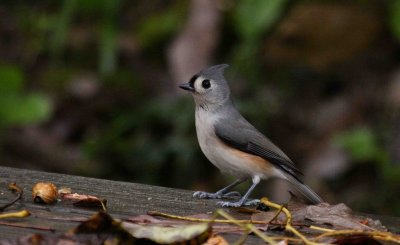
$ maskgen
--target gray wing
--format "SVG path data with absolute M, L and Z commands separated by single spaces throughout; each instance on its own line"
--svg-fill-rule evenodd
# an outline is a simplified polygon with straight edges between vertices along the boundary
M 271 163 L 279 169 L 293 177 L 302 183 L 304 183 L 299 179 L 299 175 L 302 175 L 301 171 L 295 166 L 288 156 L 255 128 L 242 117 L 240 116 L 233 121 L 224 119 L 217 122 L 214 128 L 216 136 L 228 145 L 235 148 L 250 154 L 256 155 L 265 159 Z

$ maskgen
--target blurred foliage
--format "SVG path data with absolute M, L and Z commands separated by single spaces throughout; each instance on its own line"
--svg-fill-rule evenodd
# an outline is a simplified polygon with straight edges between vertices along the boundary
M 273 25 L 278 19 L 283 12 L 284 8 L 288 1 L 276 0 L 265 1 L 261 0 L 252 0 L 248 1 L 239 1 L 233 13 L 236 27 L 239 36 L 247 42 L 259 41 L 263 34 L 270 29 Z
M 387 162 L 388 158 L 386 153 L 378 144 L 375 138 L 374 134 L 370 129 L 365 127 L 361 127 L 348 132 L 345 132 L 336 136 L 336 142 L 349 152 L 352 159 L 356 161 L 360 161 L 375 160 L 379 162 Z
M 185 15 L 180 13 L 185 13 L 188 6 L 188 1 L 182 2 L 178 1 L 173 4 L 167 8 L 159 12 L 152 13 L 142 20 L 139 24 L 136 31 L 137 38 L 139 39 L 140 45 L 144 48 L 149 48 L 154 47 L 167 42 L 172 36 L 172 34 L 176 33 L 183 25 L 185 19 Z
M 335 141 L 346 150 L 349 154 L 352 160 L 356 162 L 375 162 L 380 170 L 377 172 L 382 173 L 383 178 L 391 184 L 393 185 L 397 183 L 400 178 L 400 166 L 391 163 L 387 149 L 378 141 L 377 137 L 378 133 L 374 133 L 370 128 L 364 127 L 360 127 L 347 132 L 342 133 L 337 135 Z
M 400 165 L 392 163 L 389 157 L 388 152 L 379 142 L 377 138 L 378 133 L 374 133 L 369 127 L 360 127 L 337 135 L 334 140 L 336 143 L 349 153 L 352 161 L 359 164 L 354 167 L 359 168 L 370 169 L 374 178 L 382 180 L 385 190 L 383 193 L 379 188 L 375 188 L 369 191 L 374 194 L 373 195 L 380 199 L 382 199 L 376 203 L 372 202 L 361 202 L 357 204 L 362 210 L 369 206 L 373 206 L 375 208 L 379 208 L 379 202 L 382 201 L 386 202 L 387 207 L 394 209 L 396 213 L 400 211 L 400 201 L 395 194 L 399 191 L 398 190 L 400 175 Z M 389 202 L 383 200 L 390 200 Z
M 182 98 L 168 103 L 162 100 L 154 100 L 135 108 L 134 112 L 128 108 L 114 111 L 112 116 L 99 128 L 100 133 L 87 137 L 84 150 L 92 158 L 104 163 L 104 170 L 101 174 L 105 177 L 132 179 L 142 182 L 172 186 L 180 186 L 185 185 L 186 179 L 180 177 L 202 172 L 200 166 L 191 166 L 191 160 L 199 153 L 195 137 L 189 137 L 194 135 L 193 105 L 188 98 Z M 109 168 L 115 169 L 110 173 Z
M 64 1 L 63 4 L 61 13 L 59 15 L 53 23 L 53 25 L 50 29 L 54 32 L 53 33 L 51 40 L 50 39 L 51 45 L 50 52 L 52 52 L 55 57 L 58 57 L 63 50 L 64 50 L 65 46 L 66 39 L 70 24 L 72 20 L 73 15 L 77 6 L 78 1 L 76 0 L 72 0 L 70 1 Z
M 271 0 L 267 1 L 263 0 L 251 0 L 249 1 L 239 1 L 236 7 L 232 13 L 233 25 L 240 40 L 238 47 L 236 47 L 232 58 L 235 69 L 242 73 L 244 72 L 249 75 L 253 86 L 259 83 L 258 79 L 262 66 L 259 61 L 260 48 L 262 47 L 262 38 L 265 33 L 269 31 L 281 16 L 289 0 Z
M 8 137 L 30 137 L 17 129 L 33 128 L 44 152 L 54 151 L 47 147 L 58 147 L 68 156 L 77 153 L 76 163 L 68 166 L 59 166 L 58 170 L 72 173 L 175 187 L 213 190 L 227 183 L 201 153 L 195 136 L 193 100 L 186 94 L 181 97 L 169 75 L 166 53 L 171 42 L 185 25 L 192 1 L 124 1 L 66 0 L 57 2 L 45 0 L 31 3 L 12 2 L 0 4 L 0 137 L 7 143 Z M 400 204 L 397 197 L 400 175 L 399 164 L 389 157 L 388 143 L 392 126 L 385 116 L 384 91 L 388 82 L 382 79 L 390 76 L 393 69 L 399 65 L 398 58 L 400 31 L 400 1 L 322 1 L 257 0 L 241 1 L 219 1 L 221 18 L 220 39 L 212 63 L 228 63 L 233 65 L 227 72 L 238 108 L 254 125 L 269 136 L 303 169 L 307 159 L 332 140 L 344 149 L 349 159 L 349 170 L 338 172 L 333 184 L 315 180 L 337 203 L 348 193 L 349 186 L 359 186 L 359 198 L 349 203 L 364 211 L 400 214 Z M 309 37 L 308 30 L 296 30 L 295 34 L 282 41 L 278 54 L 289 61 L 281 65 L 274 61 L 266 50 L 280 23 L 299 5 L 308 11 L 289 26 L 297 29 L 298 23 L 308 16 L 318 16 L 320 4 L 338 14 L 339 19 L 332 18 L 332 33 L 320 39 L 318 35 Z M 365 31 L 376 30 L 358 39 L 369 39 L 360 45 L 355 41 L 352 46 L 365 48 L 350 55 L 332 42 L 317 40 L 335 40 L 335 24 L 349 21 L 341 17 L 341 8 L 353 9 L 355 5 L 360 5 L 356 13 L 362 15 L 364 9 L 374 12 L 361 17 L 378 16 L 384 27 L 366 25 Z M 0 161 L 15 166 L 31 161 L 34 168 L 41 168 L 37 155 L 13 156 L 13 151 L 2 149 L 0 153 Z M 342 63 L 325 62 L 331 66 L 324 70 L 318 69 L 295 57 L 297 53 L 323 61 L 332 56 Z M 325 33 L 312 26 L 312 33 Z M 324 28 L 330 23 L 320 23 L 319 28 Z M 308 20 L 303 23 L 314 22 L 318 24 L 320 20 Z M 41 141 L 51 142 L 43 147 Z M 357 30 L 347 30 L 357 34 Z
M 38 123 L 43 121 L 48 118 L 51 112 L 51 105 L 49 100 L 44 95 L 37 93 L 27 93 L 23 92 L 24 78 L 23 72 L 15 66 L 0 66 L 0 127 L 21 126 Z
M 398 0 L 391 0 L 390 2 L 389 0 L 389 5 L 388 9 L 389 13 L 389 17 L 388 19 L 390 27 L 393 33 L 398 40 L 400 40 L 400 1 Z

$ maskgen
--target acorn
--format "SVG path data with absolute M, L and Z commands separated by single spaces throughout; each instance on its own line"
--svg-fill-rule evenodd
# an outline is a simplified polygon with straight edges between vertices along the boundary
M 33 200 L 36 203 L 42 203 L 49 204 L 54 203 L 57 199 L 58 195 L 57 188 L 53 183 L 47 182 L 41 182 L 35 184 L 32 190 L 32 194 Z

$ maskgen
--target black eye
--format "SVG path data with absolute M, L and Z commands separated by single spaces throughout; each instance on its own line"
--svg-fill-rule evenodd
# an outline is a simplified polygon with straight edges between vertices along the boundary
M 210 88 L 211 84 L 210 85 L 210 80 L 208 79 L 206 79 L 202 81 L 202 87 L 206 89 Z

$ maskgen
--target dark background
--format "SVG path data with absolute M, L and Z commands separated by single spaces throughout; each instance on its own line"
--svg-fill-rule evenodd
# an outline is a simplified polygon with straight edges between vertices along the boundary
M 236 105 L 244 116 L 286 152 L 305 174 L 304 180 L 330 203 L 344 202 L 359 211 L 400 216 L 400 1 L 362 0 L 358 1 L 222 0 L 132 1 L 82 0 L 48 1 L 2 1 L 0 7 L 0 165 L 58 172 L 189 189 L 215 191 L 233 179 L 222 175 L 205 158 L 198 147 L 194 125 L 194 104 L 191 97 L 176 87 L 206 66 L 221 63 L 231 64 L 226 71 Z M 286 183 L 269 181 L 257 188 L 256 196 L 267 195 L 280 202 L 287 199 Z

